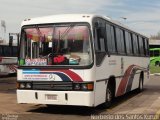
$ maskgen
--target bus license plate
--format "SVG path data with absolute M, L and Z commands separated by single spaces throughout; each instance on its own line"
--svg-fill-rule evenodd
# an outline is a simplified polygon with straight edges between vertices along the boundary
M 57 95 L 51 94 L 46 94 L 45 96 L 46 100 L 57 100 Z

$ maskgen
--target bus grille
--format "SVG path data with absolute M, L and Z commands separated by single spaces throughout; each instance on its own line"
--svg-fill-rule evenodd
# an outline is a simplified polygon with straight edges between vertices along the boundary
M 35 81 L 37 82 L 33 82 L 32 85 L 32 89 L 35 90 L 62 90 L 60 91 L 72 90 L 73 89 L 72 86 L 72 82 L 63 82 L 49 81 L 43 81 L 39 82 L 41 81 Z

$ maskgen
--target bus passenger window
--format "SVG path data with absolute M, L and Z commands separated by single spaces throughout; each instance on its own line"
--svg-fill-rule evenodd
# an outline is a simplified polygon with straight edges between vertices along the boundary
M 137 35 L 133 34 L 132 33 L 133 39 L 133 47 L 134 55 L 138 55 L 139 53 L 138 46 Z
M 117 47 L 118 53 L 123 54 L 125 54 L 124 39 L 123 32 L 124 31 L 118 28 L 116 28 L 116 33 Z
M 112 53 L 116 53 L 115 41 L 114 32 L 114 27 L 108 24 L 106 24 L 106 28 L 107 42 L 107 46 L 109 54 Z
M 143 38 L 144 46 L 145 52 L 145 56 L 149 56 L 149 47 L 147 39 Z
M 143 40 L 141 36 L 140 35 L 138 40 L 139 42 L 139 47 L 141 56 L 144 56 L 144 51 Z
M 127 54 L 132 54 L 132 47 L 131 34 L 129 32 L 125 31 L 125 38 L 126 46 L 126 50 Z

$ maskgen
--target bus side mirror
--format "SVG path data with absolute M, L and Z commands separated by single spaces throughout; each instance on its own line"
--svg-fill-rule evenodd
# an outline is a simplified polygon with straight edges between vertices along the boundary
M 105 33 L 106 35 L 105 30 L 106 32 L 105 26 L 102 25 L 102 23 L 96 22 L 95 22 L 94 26 L 97 32 L 99 38 L 105 38 Z
M 97 29 L 97 33 L 100 39 L 101 38 L 105 38 L 105 29 L 106 28 L 102 27 Z

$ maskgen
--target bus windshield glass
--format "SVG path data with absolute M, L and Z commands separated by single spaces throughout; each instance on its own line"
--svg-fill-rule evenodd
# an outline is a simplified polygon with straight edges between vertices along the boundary
M 90 65 L 92 62 L 91 47 L 90 38 L 90 34 L 88 26 L 84 24 L 58 24 L 60 25 L 42 26 L 33 26 L 27 27 L 22 29 L 21 35 L 20 50 L 20 59 L 19 64 L 22 66 L 37 66 L 56 65 L 74 65 L 83 66 Z

